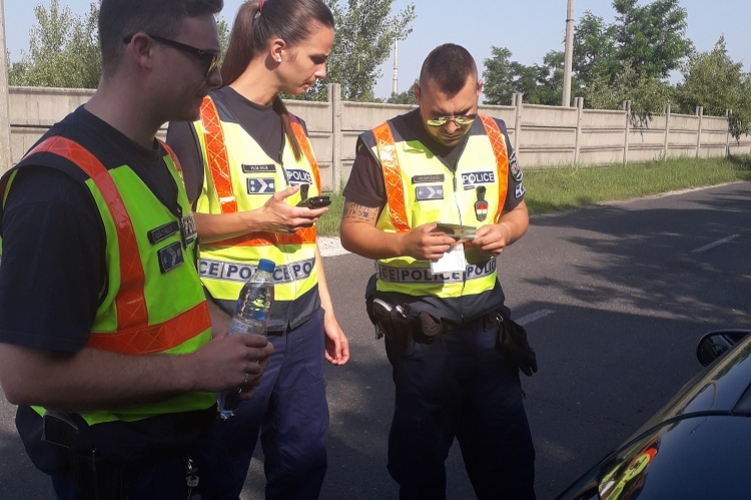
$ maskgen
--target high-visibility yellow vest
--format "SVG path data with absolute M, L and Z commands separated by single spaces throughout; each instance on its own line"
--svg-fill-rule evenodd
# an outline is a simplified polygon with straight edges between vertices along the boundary
M 388 233 L 406 233 L 421 225 L 432 222 L 451 223 L 479 227 L 485 223 L 496 223 L 501 216 L 508 186 L 508 154 L 504 137 L 496 121 L 491 117 L 479 115 L 485 133 L 470 133 L 454 173 L 419 141 L 403 139 L 387 121 L 362 136 L 364 144 L 370 148 L 382 167 L 387 197 L 387 202 L 376 223 L 377 228 Z M 464 251 L 467 264 L 464 272 L 432 274 L 429 261 L 418 260 L 405 256 L 377 260 L 377 291 L 396 292 L 414 296 L 433 296 L 441 298 L 452 298 L 477 294 L 493 289 L 497 280 L 496 260 L 467 246 Z
M 288 142 L 284 145 L 281 164 L 267 155 L 259 144 L 217 103 L 207 96 L 201 106 L 201 119 L 193 124 L 202 150 L 205 164 L 204 184 L 196 206 L 196 212 L 212 214 L 232 213 L 257 209 L 263 206 L 274 193 L 295 184 L 308 185 L 308 197 L 320 195 L 320 179 L 318 166 L 309 141 L 300 122 L 291 115 L 291 124 L 304 153 L 301 159 L 296 159 Z M 269 232 L 255 232 L 229 239 L 201 244 L 199 272 L 203 283 L 213 298 L 225 300 L 236 300 L 244 284 L 256 268 L 261 258 L 274 261 L 275 301 L 293 301 L 317 285 L 318 275 L 315 263 L 316 231 L 313 227 L 289 235 Z M 286 200 L 293 204 L 301 201 L 299 193 Z
M 178 218 L 163 205 L 128 165 L 108 169 L 92 154 L 78 143 L 60 136 L 51 136 L 29 151 L 19 165 L 0 179 L 0 192 L 4 205 L 16 174 L 24 164 L 34 164 L 33 156 L 42 153 L 58 155 L 69 160 L 88 175 L 85 183 L 92 195 L 100 214 L 106 234 L 107 290 L 97 309 L 87 347 L 131 355 L 141 355 L 157 353 L 177 355 L 192 353 L 211 339 L 211 322 L 207 305 L 196 270 L 196 241 L 191 236 L 192 214 L 179 171 L 178 161 L 169 154 L 164 156 L 164 160 L 178 188 L 178 201 L 182 217 Z M 89 412 L 80 414 L 90 425 L 118 420 L 135 421 L 161 414 L 169 414 L 210 408 L 215 403 L 215 393 L 186 393 L 163 401 L 110 411 Z M 34 407 L 42 415 L 44 408 Z

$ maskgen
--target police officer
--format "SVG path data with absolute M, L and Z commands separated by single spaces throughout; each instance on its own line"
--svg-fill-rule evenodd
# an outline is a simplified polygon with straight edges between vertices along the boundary
M 325 389 L 324 360 L 341 367 L 349 358 L 348 340 L 337 321 L 325 277 L 314 224 L 329 209 L 298 206 L 301 201 L 320 194 L 321 186 L 317 162 L 303 121 L 288 112 L 279 94 L 300 95 L 326 74 L 326 62 L 334 40 L 334 19 L 330 10 L 322 0 L 265 0 L 242 3 L 237 15 L 222 68 L 224 87 L 212 92 L 202 105 L 200 122 L 170 124 L 168 139 L 183 163 L 189 196 L 196 201 L 196 226 L 201 239 L 200 268 L 202 282 L 210 298 L 231 314 L 245 277 L 263 257 L 275 262 L 275 300 L 267 324 L 269 339 L 276 349 L 255 398 L 241 404 L 235 415 L 216 429 L 224 460 L 221 466 L 224 488 L 216 498 L 237 499 L 242 489 L 259 435 L 264 453 L 267 499 L 317 499 L 327 468 L 326 443 L 329 419 Z
M 376 260 L 378 271 L 370 281 L 368 299 L 403 316 L 405 321 L 380 321 L 396 388 L 394 415 L 389 437 L 388 470 L 400 487 L 400 499 L 445 499 L 445 460 L 455 437 L 459 441 L 470 480 L 479 499 L 534 499 L 533 446 L 522 399 L 518 368 L 497 349 L 500 312 L 508 317 L 494 259 L 527 231 L 528 223 L 522 179 L 503 121 L 476 113 L 482 87 L 472 55 L 459 45 L 447 44 L 435 48 L 425 60 L 414 92 L 419 108 L 394 118 L 361 135 L 352 173 L 344 192 L 346 199 L 340 234 L 345 249 Z
M 220 48 L 214 16 L 222 7 L 222 0 L 102 0 L 98 23 L 104 73 L 98 89 L 89 101 L 52 127 L 12 170 L 0 180 L 2 255 L 0 270 L 0 383 L 9 402 L 20 405 L 15 422 L 32 462 L 50 476 L 59 499 L 186 499 L 209 483 L 202 439 L 215 414 L 215 392 L 242 387 L 245 399 L 251 395 L 272 349 L 263 336 L 226 336 L 226 324 L 214 328 L 195 266 L 196 240 L 190 208 L 173 155 L 154 137 L 162 124 L 171 119 L 188 120 L 197 118 L 201 98 L 222 82 L 217 68 Z

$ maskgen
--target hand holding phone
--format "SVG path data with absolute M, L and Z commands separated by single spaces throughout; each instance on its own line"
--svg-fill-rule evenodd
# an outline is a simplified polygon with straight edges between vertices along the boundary
M 316 196 L 304 199 L 299 202 L 297 206 L 302 207 L 306 207 L 312 209 L 316 209 L 326 207 L 331 204 L 331 200 L 329 196 Z

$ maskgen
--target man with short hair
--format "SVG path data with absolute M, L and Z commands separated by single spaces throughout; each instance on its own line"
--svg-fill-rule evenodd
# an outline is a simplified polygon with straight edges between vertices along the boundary
M 445 460 L 455 437 L 459 440 L 467 471 L 479 499 L 534 499 L 534 450 L 523 404 L 517 365 L 498 347 L 502 317 L 509 317 L 496 271 L 496 256 L 525 233 L 529 223 L 520 171 L 502 120 L 476 114 L 482 87 L 473 57 L 459 45 L 447 44 L 435 48 L 426 59 L 414 91 L 419 108 L 394 118 L 360 136 L 357 154 L 344 195 L 346 199 L 340 234 L 345 249 L 377 261 L 377 273 L 371 278 L 367 293 L 370 318 L 385 335 L 386 351 L 393 369 L 396 394 L 394 414 L 389 439 L 388 470 L 400 487 L 400 499 L 445 499 Z
M 20 405 L 15 421 L 33 464 L 51 476 L 56 495 L 62 499 L 186 499 L 210 482 L 202 470 L 205 449 L 200 440 L 215 417 L 215 392 L 238 388 L 247 399 L 257 385 L 272 348 L 260 335 L 226 335 L 226 323 L 214 325 L 196 272 L 196 231 L 176 160 L 155 135 L 167 120 L 196 120 L 203 97 L 222 83 L 217 66 L 220 48 L 214 15 L 221 9 L 223 0 L 102 0 L 98 19 L 104 73 L 98 89 L 89 101 L 52 127 L 13 169 L 0 179 L 2 258 L 0 269 L 0 383 L 9 402 Z

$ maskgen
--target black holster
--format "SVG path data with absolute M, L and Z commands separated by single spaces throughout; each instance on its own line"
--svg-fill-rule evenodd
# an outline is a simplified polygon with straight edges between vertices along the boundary
M 522 326 L 515 322 L 505 315 L 497 314 L 501 322 L 497 339 L 496 346 L 503 354 L 509 362 L 517 366 L 525 375 L 530 376 L 538 371 L 538 366 L 534 349 L 529 345 L 527 332 Z
M 127 486 L 124 480 L 124 471 L 121 465 L 103 458 L 93 445 L 89 444 L 85 437 L 88 427 L 86 423 L 79 415 L 62 411 L 48 409 L 42 417 L 29 407 L 21 406 L 18 411 L 17 422 L 20 434 L 26 437 L 24 444 L 31 459 L 40 470 L 51 475 L 71 475 L 75 483 L 78 496 L 81 500 L 123 500 L 127 498 Z
M 400 305 L 393 305 L 379 299 L 369 296 L 366 300 L 366 307 L 369 318 L 376 329 L 376 337 L 379 338 L 385 336 L 392 340 L 399 346 L 403 348 L 408 344 L 412 337 L 413 322 L 409 317 L 408 307 Z

